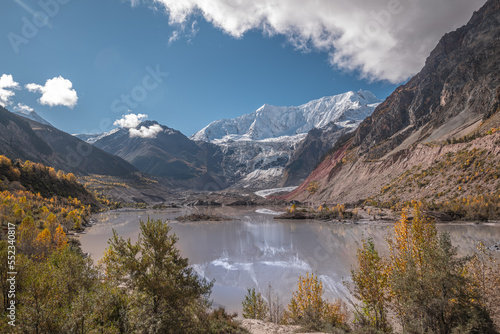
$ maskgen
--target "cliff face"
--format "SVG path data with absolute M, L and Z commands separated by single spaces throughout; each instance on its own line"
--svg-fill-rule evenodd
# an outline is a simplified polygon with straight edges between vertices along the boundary
M 438 157 L 425 148 L 435 147 L 451 138 L 459 138 L 474 131 L 481 131 L 498 123 L 498 111 L 500 104 L 500 0 L 489 0 L 472 18 L 466 26 L 444 36 L 428 58 L 422 71 L 404 85 L 396 89 L 357 129 L 351 142 L 324 160 L 299 188 L 288 196 L 289 199 L 316 201 L 351 202 L 364 199 L 378 193 L 381 187 L 406 170 L 418 164 L 430 163 Z M 314 182 L 318 188 L 313 194 L 306 189 Z
M 280 186 L 284 187 L 300 185 L 318 165 L 321 159 L 331 148 L 332 143 L 336 143 L 339 138 L 352 130 L 348 128 L 341 128 L 333 124 L 330 127 L 322 129 L 313 129 L 308 133 L 306 137 L 293 152 L 288 163 L 285 167 L 282 179 Z

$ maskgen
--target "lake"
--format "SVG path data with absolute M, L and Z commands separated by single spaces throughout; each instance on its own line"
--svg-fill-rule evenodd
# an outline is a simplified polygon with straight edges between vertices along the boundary
M 311 221 L 279 221 L 272 219 L 277 212 L 282 212 L 285 208 L 242 208 L 220 207 L 218 208 L 189 208 L 162 210 L 121 210 L 105 212 L 94 216 L 97 223 L 80 236 L 83 251 L 90 253 L 93 260 L 97 262 L 101 258 L 114 228 L 122 237 L 136 240 L 139 232 L 139 220 L 145 221 L 148 217 L 170 221 L 181 215 L 196 212 L 206 212 L 220 214 L 230 217 L 235 220 L 222 222 L 197 222 L 187 223 L 171 222 L 172 230 L 179 238 L 178 245 L 182 255 L 189 258 L 191 264 L 198 274 L 210 280 L 215 279 L 212 297 L 216 305 L 223 305 L 229 310 L 241 313 L 241 303 L 248 288 L 256 288 L 264 294 L 271 283 L 286 304 L 295 288 L 299 275 L 314 271 L 322 280 L 326 298 L 346 298 L 350 295 L 342 282 L 350 277 L 350 271 L 355 263 L 356 250 L 363 237 L 372 237 L 377 247 L 382 253 L 386 252 L 385 239 L 393 224 L 376 222 L 342 223 Z M 474 251 L 477 242 L 482 241 L 488 246 L 500 240 L 500 226 L 496 224 L 478 224 L 452 223 L 450 224 L 438 224 L 438 229 L 449 231 L 454 245 L 459 246 L 459 253 L 468 254 Z

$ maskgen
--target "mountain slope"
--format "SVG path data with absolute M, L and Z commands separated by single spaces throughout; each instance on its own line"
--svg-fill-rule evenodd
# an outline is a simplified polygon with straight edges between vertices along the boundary
M 449 138 L 460 138 L 474 131 L 484 134 L 489 128 L 500 125 L 500 117 L 498 113 L 500 102 L 500 10 L 500 0 L 489 0 L 472 18 L 466 26 L 444 36 L 429 57 L 422 71 L 404 85 L 400 87 L 376 108 L 372 116 L 363 121 L 350 140 L 326 158 L 301 186 L 289 195 L 289 199 L 342 202 L 353 202 L 378 194 L 383 186 L 412 167 L 428 168 L 436 159 L 440 159 Z M 312 193 L 306 189 L 313 183 L 318 189 Z M 497 158 L 498 151 L 491 151 Z
M 148 174 L 166 178 L 172 181 L 177 181 L 177 185 L 187 185 L 201 189 L 209 185 L 211 190 L 225 187 L 226 183 L 222 177 L 222 172 L 219 166 L 220 161 L 219 152 L 214 145 L 206 143 L 199 145 L 185 136 L 181 132 L 161 125 L 161 131 L 153 138 L 130 137 L 129 129 L 118 129 L 98 138 L 94 143 L 95 146 L 105 151 L 118 156 L 129 162 L 141 171 Z M 145 121 L 138 125 L 137 128 L 154 126 L 159 124 L 153 121 Z
M 97 174 L 119 176 L 127 175 L 138 170 L 122 159 L 100 150 L 80 140 L 49 125 L 43 124 L 15 115 L 4 108 L 0 107 L 0 148 L 0 153 L 11 159 L 29 160 L 69 172 L 84 174 Z
M 356 128 L 361 121 L 371 114 L 380 101 L 370 91 L 358 91 L 318 99 L 297 107 L 280 107 L 265 105 L 254 112 L 231 120 L 219 120 L 212 123 L 192 136 L 193 140 L 210 142 L 219 146 L 223 153 L 222 167 L 225 172 L 225 177 L 235 183 L 235 187 L 266 188 L 288 185 L 297 185 L 314 169 L 320 158 L 335 142 L 340 135 Z M 311 146 L 310 140 L 314 141 L 315 151 L 305 149 Z M 315 136 L 318 130 L 326 135 Z M 302 153 L 293 154 L 297 150 Z

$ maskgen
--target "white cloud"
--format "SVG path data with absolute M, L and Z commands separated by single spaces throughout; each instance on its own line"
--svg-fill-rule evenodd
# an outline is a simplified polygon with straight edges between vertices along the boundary
M 158 133 L 162 131 L 162 127 L 158 124 L 154 124 L 148 127 L 144 126 L 137 128 L 140 124 L 140 123 L 148 118 L 148 115 L 144 114 L 134 114 L 130 113 L 132 114 L 123 115 L 121 119 L 116 120 L 113 124 L 122 128 L 129 130 L 129 137 L 132 138 L 136 137 L 143 138 L 155 138 Z
M 327 52 L 332 65 L 344 70 L 358 70 L 363 77 L 374 80 L 387 80 L 394 83 L 401 82 L 420 70 L 429 54 L 444 33 L 451 31 L 466 23 L 472 15 L 487 0 L 349 0 L 319 0 L 307 2 L 300 0 L 152 0 L 157 7 L 165 9 L 169 16 L 170 25 L 184 27 L 197 15 L 201 15 L 209 22 L 235 38 L 240 38 L 250 29 L 260 29 L 267 35 L 284 34 L 297 49 L 307 51 L 312 49 Z M 132 4 L 136 5 L 138 0 L 133 0 Z M 178 37 L 174 33 L 172 41 Z
M 170 37 L 168 43 L 168 45 L 170 45 L 174 42 L 178 40 L 179 40 L 180 37 L 179 32 L 178 30 L 175 30 Z
M 190 26 L 187 30 L 185 24 L 181 24 L 178 29 L 173 31 L 169 39 L 168 44 L 168 45 L 172 45 L 172 43 L 179 40 L 183 37 L 187 38 L 187 42 L 190 43 L 194 37 L 195 37 L 199 30 L 197 26 L 197 21 L 196 20 L 192 21 Z
M 115 126 L 118 126 L 124 128 L 136 128 L 140 123 L 146 119 L 147 119 L 148 115 L 144 114 L 126 114 L 128 115 L 123 115 L 121 119 L 116 120 L 114 123 Z
M 20 112 L 24 114 L 29 114 L 34 111 L 34 109 L 24 104 L 20 103 L 18 103 L 14 108 L 14 110 Z
M 129 129 L 129 135 L 132 139 L 134 137 L 145 138 L 155 138 L 158 133 L 162 131 L 162 127 L 157 124 L 155 124 L 148 127 L 142 126 L 138 129 L 134 128 Z
M 15 94 L 15 92 L 11 89 L 17 89 L 20 87 L 18 83 L 13 80 L 13 76 L 11 75 L 3 74 L 0 78 L 0 106 L 5 107 L 11 104 L 11 99 Z
M 57 106 L 64 106 L 72 108 L 77 104 L 78 98 L 77 93 L 72 87 L 73 85 L 71 81 L 60 76 L 47 80 L 44 86 L 32 83 L 28 84 L 25 86 L 29 91 L 34 92 L 38 92 L 42 93 L 42 97 L 38 100 L 42 105 Z

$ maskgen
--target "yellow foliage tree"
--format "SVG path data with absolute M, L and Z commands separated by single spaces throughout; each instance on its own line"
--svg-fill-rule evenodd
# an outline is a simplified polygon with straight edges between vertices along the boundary
M 42 260 L 46 259 L 51 252 L 52 248 L 52 238 L 49 229 L 45 228 L 38 234 L 35 240 L 36 253 L 34 255 L 35 259 Z
M 56 249 L 59 250 L 60 250 L 66 247 L 68 243 L 66 234 L 63 229 L 61 225 L 59 225 L 56 230 L 54 236 L 53 241 Z
M 297 289 L 294 293 L 283 318 L 285 323 L 302 324 L 315 327 L 317 329 L 321 328 L 321 324 L 327 324 L 337 326 L 346 324 L 348 317 L 347 306 L 340 300 L 336 300 L 333 304 L 322 298 L 323 292 L 323 284 L 314 273 L 307 273 L 305 277 L 301 276 L 299 277 Z
M 18 232 L 17 244 L 21 252 L 26 253 L 24 254 L 30 255 L 34 253 L 34 242 L 37 235 L 34 219 L 30 216 L 26 216 L 23 220 L 19 227 Z
M 357 250 L 357 257 L 358 269 L 351 271 L 351 275 L 354 285 L 353 295 L 362 302 L 362 312 L 358 312 L 356 321 L 363 325 L 368 325 L 384 332 L 389 332 L 391 329 L 388 321 L 386 309 L 389 298 L 388 299 L 387 283 L 388 283 L 384 260 L 379 255 L 375 247 L 372 239 L 362 240 L 362 247 Z

